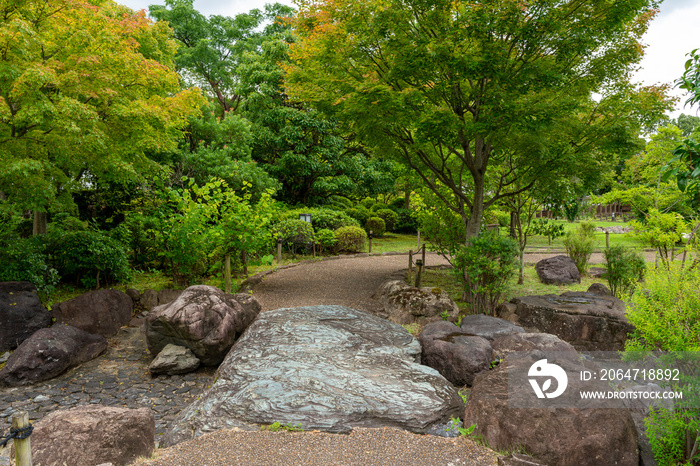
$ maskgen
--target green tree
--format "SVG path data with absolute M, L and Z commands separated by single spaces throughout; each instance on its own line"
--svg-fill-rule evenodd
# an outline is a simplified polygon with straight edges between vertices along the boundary
M 21 2 L 4 2 L 0 8 L 0 71 L 0 165 L 0 191 L 21 208 L 35 211 L 35 233 L 46 232 L 46 211 L 72 205 L 72 192 L 94 181 L 118 182 L 143 178 L 141 174 L 158 169 L 148 157 L 149 151 L 173 148 L 188 115 L 197 113 L 201 97 L 196 89 L 181 91 L 173 65 L 175 45 L 169 38 L 170 32 L 165 24 L 154 24 L 140 13 L 136 13 L 109 0 L 59 0 L 49 5 L 42 1 L 32 0 Z
M 613 84 L 622 80 L 630 67 L 642 57 L 639 40 L 653 14 L 651 1 L 608 2 L 539 0 L 528 4 L 504 0 L 477 3 L 438 1 L 429 5 L 417 1 L 357 2 L 342 0 L 333 2 L 304 3 L 295 21 L 298 37 L 291 47 L 292 63 L 289 67 L 288 89 L 294 97 L 309 101 L 324 111 L 343 118 L 349 128 L 384 154 L 393 154 L 418 173 L 425 184 L 464 221 L 467 238 L 478 234 L 484 209 L 517 191 L 502 189 L 515 181 L 514 173 L 503 169 L 490 181 L 492 168 L 514 158 L 517 166 L 537 170 L 575 157 L 579 144 L 592 145 L 597 136 L 586 131 L 585 122 L 602 129 L 605 113 L 589 98 L 594 91 L 607 97 L 618 94 Z M 528 151 L 516 150 L 517 140 L 526 137 L 533 143 Z M 624 130 L 625 120 L 619 118 L 609 134 Z M 625 131 L 617 141 L 628 139 Z

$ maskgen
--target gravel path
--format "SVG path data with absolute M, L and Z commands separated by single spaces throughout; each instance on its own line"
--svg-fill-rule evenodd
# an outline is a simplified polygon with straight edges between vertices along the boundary
M 339 465 L 348 466 L 496 466 L 497 454 L 467 438 L 449 439 L 431 436 L 414 434 L 394 428 L 371 429 L 357 428 L 348 435 L 322 433 L 317 431 L 307 432 L 267 432 L 217 431 L 158 452 L 154 459 L 135 463 L 140 465 L 161 466 L 189 466 L 193 465 L 220 466 L 240 465 L 321 466 Z

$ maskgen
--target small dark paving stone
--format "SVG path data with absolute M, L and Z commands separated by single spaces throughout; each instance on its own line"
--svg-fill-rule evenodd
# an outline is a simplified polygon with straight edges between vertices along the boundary
M 148 367 L 152 359 L 143 338 L 138 329 L 121 329 L 118 335 L 110 339 L 110 343 L 116 344 L 99 357 L 54 379 L 26 387 L 21 391 L 10 388 L 0 388 L 0 433 L 9 429 L 12 414 L 19 410 L 27 410 L 31 421 L 37 421 L 53 411 L 77 406 L 98 404 L 134 408 L 149 406 L 157 420 L 156 433 L 157 443 L 177 415 L 195 399 L 202 387 L 214 373 L 215 368 L 204 368 L 192 373 L 184 375 L 151 377 Z M 0 466 L 4 458 L 0 456 Z

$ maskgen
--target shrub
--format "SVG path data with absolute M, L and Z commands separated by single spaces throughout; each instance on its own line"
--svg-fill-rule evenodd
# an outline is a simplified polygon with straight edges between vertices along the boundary
M 343 251 L 351 253 L 363 252 L 367 238 L 367 235 L 364 229 L 354 226 L 341 227 L 335 231 L 335 236 L 337 240 L 336 246 L 339 251 Z
M 485 234 L 478 237 L 470 238 L 466 246 L 458 247 L 453 261 L 455 273 L 459 276 L 463 283 L 464 289 L 464 299 L 471 304 L 472 312 L 492 314 L 499 303 L 500 297 L 506 289 L 508 280 L 513 277 L 517 270 L 518 265 L 519 249 L 518 244 L 511 238 L 493 235 Z
M 639 222 L 632 222 L 634 232 L 640 236 L 643 242 L 647 243 L 658 251 L 665 267 L 668 268 L 670 262 L 674 259 L 671 255 L 672 248 L 677 242 L 681 241 L 684 233 L 687 233 L 688 229 L 687 224 L 679 214 L 675 213 L 661 213 L 655 209 L 651 209 L 647 215 L 645 223 Z
M 312 212 L 312 225 L 315 230 L 326 229 L 334 230 L 346 226 L 360 226 L 359 222 L 342 211 L 323 208 L 320 209 L 314 209 Z
M 532 222 L 532 228 L 533 234 L 538 235 L 546 236 L 548 239 L 550 246 L 551 244 L 551 240 L 564 235 L 564 224 L 559 224 L 552 222 L 547 219 L 537 219 Z M 585 227 L 586 233 L 589 228 L 587 223 Z M 590 234 L 593 236 L 593 233 Z
M 302 220 L 289 219 L 276 224 L 273 230 L 273 236 L 282 239 L 283 246 L 292 252 L 294 258 L 296 258 L 296 251 L 300 248 L 306 248 L 314 239 L 314 234 L 313 227 L 309 223 Z
M 370 217 L 367 221 L 365 225 L 365 230 L 369 233 L 371 230 L 375 236 L 380 236 L 384 235 L 386 228 L 385 223 L 383 219 L 378 217 Z
M 684 269 L 672 263 L 669 268 L 652 269 L 647 272 L 644 283 L 637 285 L 630 299 L 627 315 L 635 330 L 625 344 L 628 355 L 634 355 L 641 351 L 663 351 L 659 359 L 670 359 L 674 367 L 682 367 L 679 382 L 667 381 L 661 385 L 671 386 L 674 391 L 683 391 L 683 397 L 675 400 L 672 410 L 660 405 L 650 411 L 650 415 L 645 421 L 647 433 L 653 454 L 659 465 L 668 466 L 680 464 L 689 465 L 698 464 L 697 450 L 693 452 L 693 446 L 700 437 L 700 415 L 698 408 L 700 394 L 696 388 L 699 374 L 698 352 L 700 348 L 700 269 L 693 267 Z
M 587 272 L 589 259 L 594 249 L 594 237 L 595 225 L 591 222 L 582 222 L 574 232 L 567 232 L 564 242 L 568 256 L 574 261 L 580 274 L 583 275 Z
M 376 202 L 375 200 L 370 198 L 366 198 L 360 202 L 360 205 L 366 209 L 369 210 Z
M 351 208 L 344 211 L 350 217 L 358 221 L 359 224 L 364 225 L 371 215 L 369 211 L 363 207 L 361 206 L 357 208 Z
M 416 213 L 409 209 L 401 208 L 395 210 L 398 215 L 398 219 L 394 227 L 394 232 L 407 233 L 416 233 L 418 229 L 418 222 Z
M 386 231 L 393 231 L 398 221 L 399 217 L 397 213 L 390 209 L 385 209 L 377 210 L 375 216 L 382 218 L 384 220 L 386 227 Z
M 645 261 L 642 255 L 638 252 L 621 245 L 617 245 L 606 249 L 604 252 L 604 256 L 606 264 L 607 278 L 610 288 L 614 296 L 621 297 L 621 295 L 630 293 L 637 282 L 643 278 L 646 267 Z
M 379 211 L 380 210 L 386 209 L 389 207 L 385 204 L 381 203 L 375 203 L 369 208 L 370 212 L 375 213 Z
M 44 249 L 45 249 L 40 237 L 31 237 L 27 238 L 17 238 L 4 244 L 0 248 L 0 281 L 28 281 L 34 284 L 44 298 L 48 298 L 58 283 L 60 278 L 57 270 L 49 265 Z
M 84 230 L 63 232 L 55 231 L 48 236 L 47 252 L 53 257 L 53 263 L 58 272 L 64 279 L 73 281 L 87 288 L 98 287 L 102 284 L 124 282 L 130 278 L 130 270 L 125 247 L 118 241 L 110 237 L 104 231 Z
M 353 207 L 353 202 L 347 198 L 337 195 L 332 195 L 330 198 L 330 204 L 342 210 Z
M 326 252 L 332 252 L 337 242 L 337 240 L 334 232 L 328 229 L 322 229 L 316 232 L 315 237 L 316 243 L 321 247 L 321 253 Z

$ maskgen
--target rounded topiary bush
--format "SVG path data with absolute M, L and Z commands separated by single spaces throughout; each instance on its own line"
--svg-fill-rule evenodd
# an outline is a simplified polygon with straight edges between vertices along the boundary
M 321 208 L 319 209 L 315 209 L 311 212 L 312 216 L 312 223 L 315 230 L 326 229 L 334 230 L 346 226 L 360 226 L 357 220 L 351 217 L 342 211 L 325 208 Z
M 337 242 L 337 240 L 334 232 L 328 229 L 322 229 L 317 231 L 315 237 L 316 242 L 320 248 L 322 252 L 332 252 Z
M 385 204 L 381 203 L 376 203 L 372 205 L 370 209 L 370 212 L 375 213 L 381 210 L 386 209 L 389 207 Z
M 367 239 L 367 235 L 364 229 L 354 226 L 341 227 L 335 231 L 335 236 L 337 240 L 336 247 L 339 251 L 342 251 L 352 253 L 363 252 Z
M 393 231 L 399 219 L 399 215 L 391 209 L 385 209 L 387 208 L 376 211 L 375 215 L 383 219 L 386 227 L 386 231 Z
M 274 226 L 273 233 L 274 237 L 282 240 L 283 246 L 292 252 L 293 255 L 296 255 L 297 250 L 306 248 L 314 239 L 314 230 L 310 223 L 296 219 L 285 220 Z
M 370 217 L 367 221 L 365 225 L 365 230 L 369 233 L 371 230 L 375 236 L 383 236 L 386 230 L 386 226 L 383 219 L 378 217 Z
M 370 216 L 370 212 L 365 208 L 361 206 L 360 207 L 347 209 L 345 211 L 346 214 L 359 222 L 359 224 L 364 225 Z

